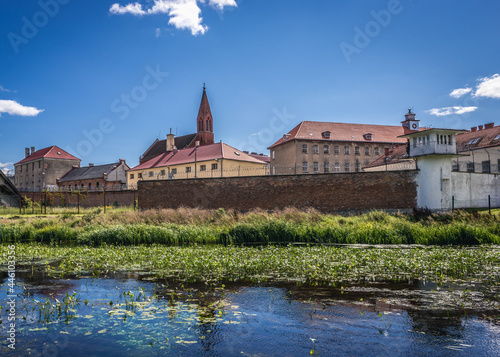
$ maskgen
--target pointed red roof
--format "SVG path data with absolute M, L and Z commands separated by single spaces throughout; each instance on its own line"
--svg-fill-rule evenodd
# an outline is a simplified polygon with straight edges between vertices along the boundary
M 195 153 L 195 148 L 190 148 L 179 150 L 176 152 L 172 151 L 166 152 L 140 165 L 130 169 L 132 171 L 148 169 L 158 167 L 163 167 L 173 165 L 185 164 L 219 159 L 228 159 L 236 161 L 241 161 L 262 164 L 266 164 L 266 162 L 234 148 L 224 143 L 216 143 L 210 145 L 200 146 L 196 149 L 196 156 Z
M 42 158 L 52 158 L 56 159 L 75 160 L 81 161 L 82 160 L 70 154 L 57 146 L 53 146 L 35 151 L 34 153 L 20 161 L 15 164 L 23 163 Z
M 206 116 L 206 114 L 210 114 L 210 117 L 212 117 L 212 115 L 208 99 L 206 92 L 206 88 L 204 85 L 203 92 L 198 115 L 198 118 L 202 117 L 205 118 Z

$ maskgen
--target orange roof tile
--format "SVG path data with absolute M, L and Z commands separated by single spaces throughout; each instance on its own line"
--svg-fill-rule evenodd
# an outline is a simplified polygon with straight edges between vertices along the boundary
M 303 121 L 275 143 L 268 148 L 272 148 L 290 140 L 318 140 L 341 141 L 369 142 L 392 143 L 405 143 L 406 139 L 397 137 L 404 134 L 404 128 L 401 126 L 343 123 L 329 122 L 325 122 Z M 329 139 L 322 134 L 326 132 L 330 132 Z M 366 138 L 366 134 L 371 134 L 371 140 Z
M 20 161 L 15 164 L 23 163 L 42 158 L 50 158 L 70 160 L 76 160 L 81 161 L 81 160 L 65 151 L 57 146 L 53 146 L 35 151 L 34 153 Z
M 211 145 L 199 146 L 197 149 L 193 148 L 181 149 L 176 152 L 172 151 L 161 154 L 154 158 L 146 162 L 131 169 L 131 171 L 141 170 L 160 167 L 183 164 L 194 163 L 196 158 L 197 162 L 219 159 L 229 159 L 237 161 L 252 162 L 252 163 L 267 164 L 265 162 L 230 146 L 224 143 L 216 143 Z

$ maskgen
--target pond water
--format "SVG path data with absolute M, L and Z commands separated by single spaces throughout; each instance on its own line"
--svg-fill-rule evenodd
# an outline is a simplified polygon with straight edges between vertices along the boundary
M 475 290 L 454 286 L 440 287 L 430 283 L 417 282 L 410 284 L 378 284 L 338 287 L 308 287 L 291 284 L 264 285 L 260 284 L 230 284 L 213 287 L 201 285 L 187 285 L 149 281 L 148 276 L 135 273 L 96 279 L 89 277 L 58 279 L 26 272 L 20 276 L 16 286 L 16 351 L 8 347 L 8 321 L 7 294 L 3 293 L 0 356 L 302 356 L 316 355 L 321 356 L 496 356 L 500 355 L 500 326 L 497 306 Z M 8 289 L 5 272 L 2 276 L 2 293 Z

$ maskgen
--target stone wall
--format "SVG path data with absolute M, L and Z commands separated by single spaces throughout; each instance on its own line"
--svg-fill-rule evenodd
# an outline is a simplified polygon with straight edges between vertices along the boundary
M 392 171 L 386 172 L 352 173 L 270 176 L 241 177 L 210 179 L 198 179 L 143 181 L 139 183 L 138 194 L 138 201 L 140 209 L 191 207 L 211 209 L 225 208 L 243 211 L 258 208 L 269 210 L 296 207 L 302 209 L 312 207 L 324 212 L 352 211 L 378 209 L 385 210 L 402 210 L 415 208 L 417 189 L 416 183 L 417 171 Z
M 47 192 L 47 206 L 54 207 L 74 207 L 79 204 L 82 207 L 96 207 L 111 206 L 116 202 L 119 206 L 133 206 L 134 202 L 134 199 L 137 199 L 137 192 L 130 190 L 124 190 L 120 191 L 106 191 L 105 196 L 102 191 L 88 192 L 82 192 L 80 195 L 75 192 Z M 45 193 L 41 192 L 23 192 L 22 196 L 38 202 L 45 202 Z

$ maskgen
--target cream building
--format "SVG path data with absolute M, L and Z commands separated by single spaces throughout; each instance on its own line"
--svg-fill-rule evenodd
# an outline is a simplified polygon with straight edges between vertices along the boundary
M 127 174 L 128 186 L 129 189 L 136 189 L 139 181 L 152 180 L 213 178 L 227 177 L 267 175 L 269 170 L 266 160 L 267 156 L 252 155 L 234 148 L 222 142 L 213 144 L 178 150 L 177 149 L 169 150 L 129 170 Z M 167 145 L 173 141 L 173 137 L 167 137 Z

